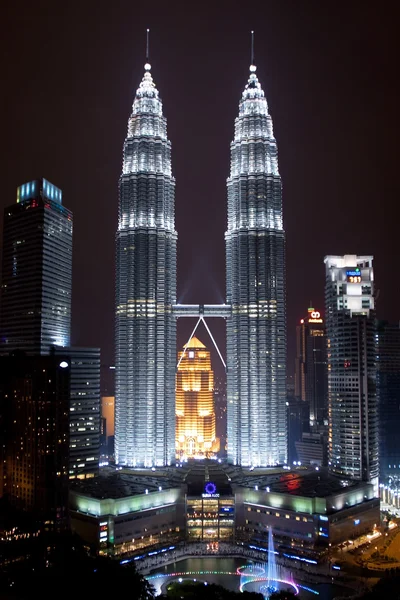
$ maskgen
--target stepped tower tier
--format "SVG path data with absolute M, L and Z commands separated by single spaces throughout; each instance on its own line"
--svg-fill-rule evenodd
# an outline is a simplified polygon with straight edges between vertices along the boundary
M 278 167 L 277 145 L 265 95 L 256 74 L 256 67 L 251 64 L 248 82 L 243 91 L 235 124 L 234 138 L 231 144 L 231 171 L 227 181 L 228 201 L 228 224 L 226 234 L 227 304 L 232 306 L 232 315 L 227 321 L 227 368 L 228 460 L 234 464 L 249 466 L 263 466 L 281 464 L 287 461 L 286 398 L 285 252 L 285 238 L 282 215 L 282 185 Z
M 144 75 L 135 96 L 123 150 L 123 165 L 119 185 L 119 203 L 118 230 L 116 236 L 116 355 L 115 458 L 118 465 L 150 467 L 167 465 L 175 460 L 175 377 L 176 355 L 176 321 L 171 308 L 176 302 L 176 252 L 177 236 L 174 223 L 174 198 L 175 182 L 171 170 L 171 144 L 167 137 L 167 123 L 162 111 L 162 102 L 152 77 L 150 64 L 146 63 Z

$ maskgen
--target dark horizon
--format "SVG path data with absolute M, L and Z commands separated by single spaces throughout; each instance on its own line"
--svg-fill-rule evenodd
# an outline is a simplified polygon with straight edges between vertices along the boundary
M 2 232 L 3 209 L 15 202 L 17 186 L 42 176 L 63 190 L 63 204 L 74 213 L 72 324 L 72 345 L 101 347 L 102 364 L 114 364 L 114 269 L 119 177 L 121 169 L 122 147 L 134 94 L 143 75 L 147 26 L 150 30 L 150 59 L 154 79 L 162 97 L 172 148 L 172 167 L 176 182 L 176 228 L 178 232 L 178 301 L 188 303 L 220 303 L 225 301 L 226 178 L 229 174 L 230 146 L 240 95 L 247 81 L 250 58 L 250 30 L 255 29 L 255 63 L 273 120 L 283 186 L 283 204 L 287 254 L 287 302 L 288 376 L 294 371 L 295 326 L 306 312 L 311 299 L 316 309 L 324 312 L 324 256 L 328 254 L 373 254 L 378 293 L 377 316 L 392 322 L 400 320 L 399 293 L 394 287 L 399 187 L 396 162 L 399 95 L 397 89 L 398 42 L 395 9 L 378 8 L 375 2 L 354 2 L 340 10 L 334 2 L 255 2 L 247 14 L 238 2 L 205 3 L 180 12 L 178 3 L 153 3 L 148 9 L 123 0 L 110 5 L 87 0 L 83 5 L 21 0 L 17 5 L 8 2 L 3 15 L 2 56 L 3 92 L 2 103 L 3 125 L 2 163 L 4 168 L 0 223 Z M 179 319 L 177 352 L 186 341 L 196 321 Z M 225 355 L 224 322 L 214 319 L 208 323 Z M 205 330 L 199 327 L 198 336 L 213 352 L 213 368 L 218 376 L 223 370 Z

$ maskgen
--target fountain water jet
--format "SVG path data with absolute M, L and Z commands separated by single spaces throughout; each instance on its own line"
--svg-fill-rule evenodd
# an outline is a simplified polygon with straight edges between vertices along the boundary
M 267 586 L 272 590 L 276 590 L 276 583 L 280 578 L 278 575 L 278 569 L 275 556 L 272 529 L 273 528 L 269 527 L 268 538 L 268 549 L 267 580 Z

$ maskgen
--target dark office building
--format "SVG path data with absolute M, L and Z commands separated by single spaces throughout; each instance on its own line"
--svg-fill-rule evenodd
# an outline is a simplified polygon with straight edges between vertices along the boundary
M 6 208 L 4 212 L 4 222 L 2 276 L 0 314 L 0 352 L 5 353 L 20 349 L 32 354 L 48 354 L 51 345 L 68 346 L 70 342 L 72 256 L 72 213 L 62 205 L 62 191 L 43 178 L 22 185 L 17 190 L 17 200 L 15 204 Z
M 296 328 L 296 348 L 295 397 L 308 402 L 310 410 L 310 426 L 314 429 L 322 430 L 327 420 L 327 368 L 325 327 L 321 313 L 313 308 L 309 308 L 307 315 Z
M 298 456 L 297 445 L 302 439 L 303 434 L 309 432 L 309 406 L 307 402 L 293 397 L 288 397 L 286 402 L 287 414 L 288 442 L 288 459 L 289 465 L 302 459 Z
M 377 329 L 377 391 L 379 410 L 380 432 L 380 480 L 385 483 L 395 484 L 396 489 L 400 478 L 400 446 L 399 441 L 400 421 L 400 324 L 390 324 L 386 322 L 379 322 Z
M 71 348 L 54 348 L 56 355 L 68 355 L 70 362 L 70 438 L 69 461 L 69 479 L 77 478 L 82 479 L 96 475 L 98 471 L 100 450 L 100 348 L 69 347 Z
M 68 472 L 69 417 L 69 390 L 70 368 L 69 358 L 64 356 L 28 356 L 21 353 L 0 357 L 0 436 L 3 442 L 0 446 L 1 460 L 0 494 L 8 499 L 9 503 L 17 509 L 31 514 L 36 517 L 51 523 L 62 523 L 66 515 Z

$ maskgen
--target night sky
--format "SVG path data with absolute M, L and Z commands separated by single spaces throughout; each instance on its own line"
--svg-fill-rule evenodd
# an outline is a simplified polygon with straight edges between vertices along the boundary
M 315 309 L 323 308 L 324 276 L 323 255 L 351 253 L 374 254 L 378 317 L 394 321 L 400 320 L 398 265 L 400 180 L 398 163 L 399 111 L 398 75 L 399 71 L 398 19 L 391 2 L 298 0 L 209 2 L 101 1 L 14 0 L 3 7 L 1 17 L 1 165 L 2 169 L 1 226 L 4 207 L 15 202 L 17 185 L 42 176 L 63 189 L 63 203 L 74 213 L 72 344 L 101 347 L 103 363 L 114 364 L 114 270 L 119 178 L 122 162 L 122 148 L 135 91 L 142 77 L 145 58 L 145 29 L 151 28 L 150 57 L 152 73 L 162 99 L 172 146 L 172 165 L 176 183 L 176 226 L 178 233 L 178 300 L 187 303 L 221 303 L 225 296 L 226 179 L 229 174 L 230 145 L 241 92 L 247 81 L 250 58 L 250 29 L 254 29 L 257 72 L 268 101 L 278 145 L 287 247 L 288 375 L 293 371 L 295 327 L 312 300 Z M 178 344 L 184 344 L 196 322 L 182 318 L 178 325 Z M 209 323 L 225 353 L 224 321 L 212 319 Z M 206 344 L 211 344 L 203 328 L 198 335 Z M 216 357 L 215 371 L 223 373 Z

